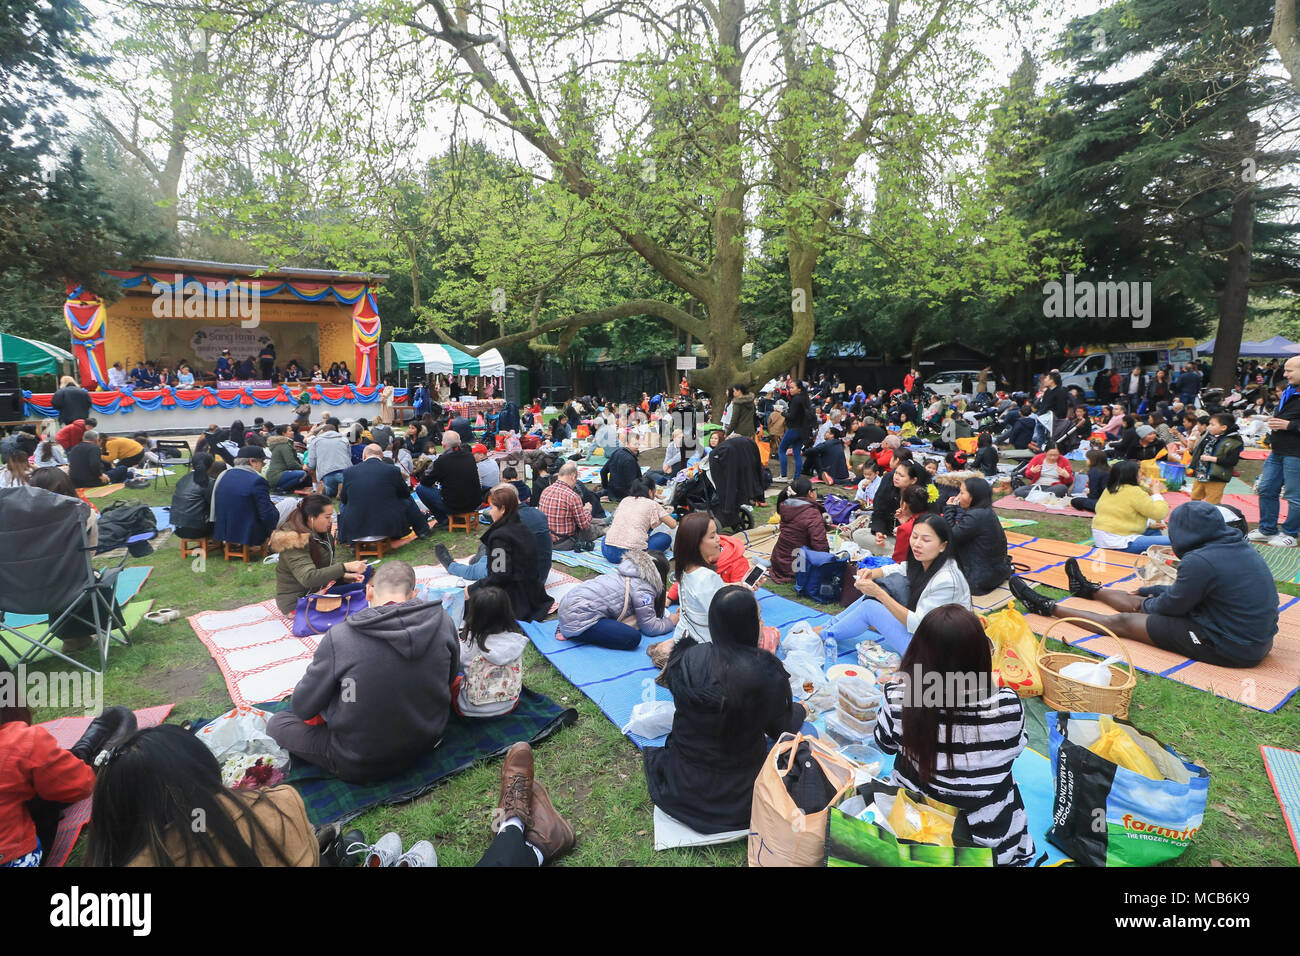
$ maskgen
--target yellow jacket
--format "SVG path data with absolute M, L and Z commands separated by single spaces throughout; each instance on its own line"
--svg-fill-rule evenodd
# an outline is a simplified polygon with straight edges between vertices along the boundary
M 1092 528 L 1116 535 L 1146 534 L 1149 519 L 1156 521 L 1164 520 L 1170 510 L 1167 502 L 1154 500 L 1145 489 L 1134 485 L 1124 485 L 1116 492 L 1104 491 L 1098 501 Z
M 115 437 L 106 439 L 102 456 L 103 460 L 110 464 L 116 461 L 133 457 L 143 451 L 143 446 L 132 439 L 121 437 Z

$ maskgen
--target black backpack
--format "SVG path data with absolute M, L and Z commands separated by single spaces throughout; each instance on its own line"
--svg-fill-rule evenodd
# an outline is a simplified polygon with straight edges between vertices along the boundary
M 98 550 L 105 551 L 128 546 L 128 539 L 134 535 L 157 531 L 156 519 L 150 507 L 138 499 L 117 499 L 101 511 L 98 521 Z M 139 557 L 152 553 L 153 549 L 147 540 L 130 545 L 132 556 Z

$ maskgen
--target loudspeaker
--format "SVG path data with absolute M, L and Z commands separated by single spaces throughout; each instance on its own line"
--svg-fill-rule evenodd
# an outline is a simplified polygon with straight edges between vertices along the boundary
M 504 374 L 504 395 L 507 403 L 512 403 L 521 408 L 532 398 L 529 392 L 529 369 L 519 365 L 510 365 L 505 367 Z
M 23 420 L 24 416 L 24 403 L 20 389 L 15 388 L 0 388 L 0 421 L 12 422 Z
M 0 362 L 0 389 L 15 389 L 19 387 L 18 368 L 17 363 L 11 362 Z
M 422 363 L 413 363 L 408 365 L 408 378 L 410 387 L 414 387 L 421 384 L 425 384 L 425 365 Z

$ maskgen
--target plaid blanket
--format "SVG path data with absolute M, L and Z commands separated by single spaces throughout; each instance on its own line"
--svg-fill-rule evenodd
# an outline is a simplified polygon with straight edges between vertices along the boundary
M 442 741 L 437 748 L 404 773 L 377 784 L 369 785 L 350 784 L 311 764 L 295 760 L 285 782 L 295 787 L 303 798 L 313 826 L 350 820 L 372 807 L 409 801 L 431 790 L 443 779 L 468 768 L 476 762 L 501 756 L 516 741 L 526 741 L 535 745 L 577 720 L 577 710 L 562 708 L 545 696 L 524 688 L 519 705 L 512 714 L 494 718 L 464 718 L 452 712 Z M 272 712 L 288 709 L 289 702 L 284 700 L 258 704 L 259 708 Z

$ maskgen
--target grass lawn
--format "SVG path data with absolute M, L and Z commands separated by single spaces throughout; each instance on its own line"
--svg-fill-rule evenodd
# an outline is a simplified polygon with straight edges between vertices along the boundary
M 1257 750 L 1261 742 L 1294 749 L 1300 739 L 1300 708 L 1294 700 L 1277 714 L 1265 714 L 1166 680 L 1139 674 L 1131 719 L 1211 771 L 1210 805 L 1203 828 L 1177 865 L 1296 865 L 1296 858 Z M 526 650 L 525 679 L 530 687 L 579 712 L 579 721 L 537 748 L 537 775 L 580 834 L 577 848 L 561 865 L 744 865 L 745 845 L 656 853 L 653 849 L 653 808 L 646 790 L 639 751 L 596 708 L 531 647 Z M 143 621 L 133 634 L 133 646 L 111 648 L 105 684 L 105 703 L 134 706 L 175 702 L 172 721 L 214 716 L 232 706 L 217 667 L 184 618 L 201 610 L 234 608 L 273 596 L 273 568 L 209 560 L 203 568 L 181 554 L 174 536 L 154 555 L 128 563 L 154 566 L 141 595 L 181 611 L 181 619 L 162 626 Z M 368 812 L 356 822 L 372 840 L 388 830 L 397 830 L 407 846 L 419 839 L 432 840 L 442 865 L 471 865 L 490 843 L 489 820 L 497 798 L 500 761 L 474 766 L 415 802 Z M 475 550 L 471 535 L 442 533 L 404 547 L 397 556 L 414 564 L 436 564 L 432 546 L 440 539 L 459 557 Z M 1038 535 L 1079 542 L 1091 534 L 1086 519 L 1041 515 L 1039 523 L 1022 530 Z M 118 492 L 158 506 L 170 503 L 170 489 Z M 1248 483 L 1258 472 L 1259 462 L 1246 462 L 1240 470 Z M 797 600 L 791 586 L 771 585 L 774 591 Z M 36 719 L 49 720 L 62 712 L 45 710 Z M 1280 585 L 1280 590 L 1300 595 L 1300 588 Z M 760 522 L 771 512 L 759 510 Z

